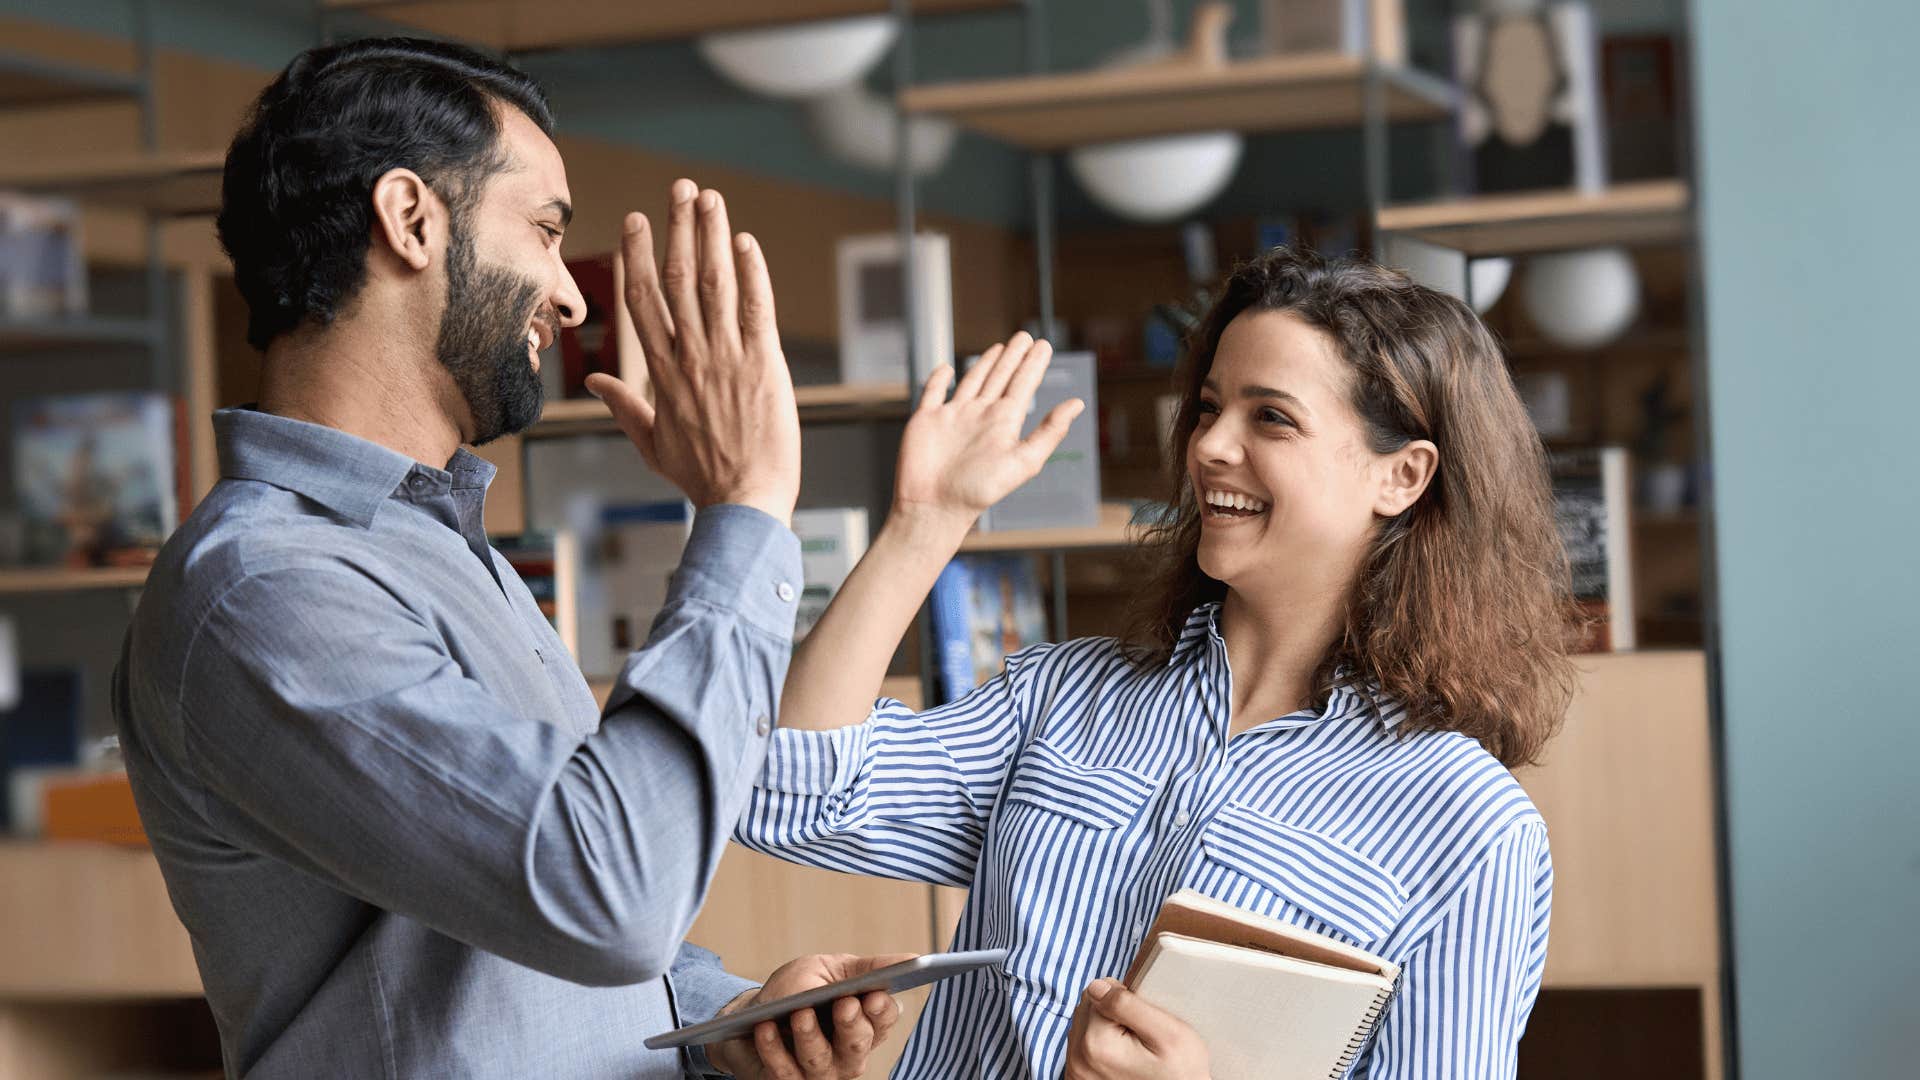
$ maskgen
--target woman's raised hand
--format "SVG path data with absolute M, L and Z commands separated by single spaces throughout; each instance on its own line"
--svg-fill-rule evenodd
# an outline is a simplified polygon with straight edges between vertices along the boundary
M 945 394 L 953 379 L 953 368 L 944 365 L 931 374 L 902 438 L 893 505 L 896 513 L 925 514 L 954 521 L 964 530 L 983 511 L 1038 473 L 1085 405 L 1077 398 L 1055 407 L 1023 440 L 1020 433 L 1052 354 L 1051 346 L 1022 332 L 983 354 L 960 380 L 950 401 Z

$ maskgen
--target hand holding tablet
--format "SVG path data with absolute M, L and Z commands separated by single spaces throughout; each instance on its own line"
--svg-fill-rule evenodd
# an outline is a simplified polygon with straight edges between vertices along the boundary
M 754 1027 L 763 1020 L 782 1021 L 802 1009 L 814 1008 L 824 1031 L 831 1032 L 831 1004 L 842 997 L 859 996 L 876 990 L 896 993 L 966 972 L 1003 963 L 1009 953 L 1004 949 L 928 954 L 804 991 L 755 1004 L 726 1015 L 650 1037 L 644 1043 L 650 1049 L 717 1043 L 728 1039 L 751 1037 Z

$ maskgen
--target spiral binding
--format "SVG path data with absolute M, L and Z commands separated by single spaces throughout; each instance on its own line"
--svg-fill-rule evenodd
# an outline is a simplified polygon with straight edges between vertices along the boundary
M 1397 973 L 1393 984 L 1379 995 L 1330 1073 L 1327 1080 L 1341 1080 L 1354 1064 L 1377 1028 L 1387 1008 L 1399 992 L 1404 975 L 1402 971 Z

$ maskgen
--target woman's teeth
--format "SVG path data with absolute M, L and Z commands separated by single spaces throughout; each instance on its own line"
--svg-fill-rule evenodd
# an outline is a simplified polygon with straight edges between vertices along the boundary
M 1257 514 L 1269 509 L 1267 503 L 1243 494 L 1208 490 L 1204 493 L 1204 500 L 1207 505 L 1218 511 L 1246 515 Z

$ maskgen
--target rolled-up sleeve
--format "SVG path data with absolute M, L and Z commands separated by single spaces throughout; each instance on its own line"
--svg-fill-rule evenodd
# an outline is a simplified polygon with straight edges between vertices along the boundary
M 895 699 L 880 699 L 864 724 L 826 731 L 777 729 L 766 761 L 734 837 L 745 846 L 792 861 L 828 869 L 964 887 L 970 884 L 993 805 L 1029 725 L 1025 703 L 1034 667 L 1052 646 L 1042 645 L 1009 658 L 1007 670 L 953 704 L 917 713 Z
M 637 983 L 666 973 L 696 912 L 763 758 L 765 719 L 773 714 L 789 656 L 792 609 L 778 584 L 800 581 L 798 541 L 774 519 L 740 506 L 702 510 L 649 641 L 624 667 L 599 730 L 584 738 L 548 718 L 515 714 L 460 668 L 430 619 L 395 598 L 373 575 L 319 552 L 249 569 L 211 603 L 188 648 L 184 679 L 192 700 L 221 703 L 203 716 L 182 705 L 184 752 L 207 796 L 203 812 L 237 841 L 299 866 L 373 905 L 408 916 L 460 941 L 559 977 L 590 984 Z

